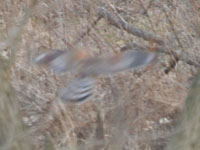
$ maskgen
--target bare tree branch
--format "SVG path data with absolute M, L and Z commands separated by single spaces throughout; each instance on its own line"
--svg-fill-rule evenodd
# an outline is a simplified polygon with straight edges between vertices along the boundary
M 163 45 L 164 43 L 164 41 L 159 37 L 158 36 L 151 33 L 147 32 L 135 27 L 132 25 L 127 23 L 126 21 L 119 17 L 117 17 L 112 13 L 108 11 L 104 8 L 99 8 L 98 12 L 99 16 L 103 17 L 104 18 L 108 21 L 109 21 L 110 24 L 115 26 L 116 27 L 120 29 L 123 29 L 129 33 L 144 39 L 145 40 L 158 43 L 159 45 Z

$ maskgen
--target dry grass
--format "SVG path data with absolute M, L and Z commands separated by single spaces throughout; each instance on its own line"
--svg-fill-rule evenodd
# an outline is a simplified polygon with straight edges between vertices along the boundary
M 97 18 L 96 9 L 99 5 L 98 1 L 80 0 L 43 0 L 38 2 L 37 6 L 24 30 L 19 46 L 17 47 L 15 64 L 12 69 L 12 84 L 17 92 L 17 96 L 20 103 L 24 121 L 30 130 L 31 135 L 36 149 L 43 149 L 48 147 L 46 143 L 50 142 L 53 148 L 60 150 L 63 149 L 116 149 L 151 150 L 158 150 L 165 149 L 168 140 L 171 137 L 177 115 L 181 111 L 183 102 L 187 95 L 189 84 L 188 80 L 195 74 L 196 68 L 181 61 L 178 62 L 175 68 L 170 71 L 169 74 L 165 74 L 163 65 L 168 63 L 172 56 L 160 55 L 157 64 L 149 69 L 144 69 L 136 71 L 128 71 L 111 76 L 99 78 L 95 90 L 94 97 L 89 101 L 81 105 L 73 105 L 67 106 L 56 99 L 56 92 L 71 81 L 73 74 L 56 76 L 46 69 L 36 67 L 31 65 L 32 59 L 40 53 L 48 50 L 52 48 L 64 48 L 75 42 L 80 36 L 84 32 L 91 27 L 92 22 Z M 160 1 L 143 0 L 139 1 L 135 0 L 115 1 L 110 0 L 105 2 L 106 6 L 111 10 L 118 13 L 130 23 L 144 30 L 161 36 L 168 46 L 173 50 L 180 50 L 189 52 L 195 58 L 200 55 L 199 50 L 200 44 L 196 30 L 191 22 L 194 22 L 194 13 L 191 8 L 191 4 L 181 0 L 166 1 L 158 2 Z M 103 18 L 92 29 L 90 33 L 83 38 L 75 45 L 81 47 L 89 47 L 90 51 L 95 55 L 108 55 L 117 51 L 129 41 L 134 41 L 141 44 L 148 44 L 142 40 L 133 36 L 108 24 Z M 10 27 L 17 25 L 19 18 L 23 16 L 24 10 L 31 2 L 27 0 L 17 1 L 3 0 L 0 6 L 0 24 L 1 40 L 7 37 Z M 179 44 L 163 10 L 163 7 L 173 23 L 177 35 L 180 40 Z M 10 49 L 1 50 L 2 55 L 10 56 Z M 144 6 L 148 11 L 148 18 L 143 9 Z M 196 5 L 200 8 L 200 3 Z

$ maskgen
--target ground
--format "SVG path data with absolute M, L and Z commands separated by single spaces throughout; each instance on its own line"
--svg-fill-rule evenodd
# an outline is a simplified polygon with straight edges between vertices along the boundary
M 72 149 L 76 148 L 87 149 L 101 148 L 112 149 L 154 150 L 166 149 L 167 143 L 172 135 L 175 127 L 177 118 L 182 108 L 190 86 L 191 81 L 197 70 L 195 66 L 190 65 L 183 61 L 178 61 L 176 65 L 167 74 L 163 71 L 173 57 L 169 55 L 159 53 L 158 61 L 151 67 L 138 70 L 130 70 L 116 74 L 112 76 L 102 76 L 97 79 L 94 95 L 91 99 L 84 103 L 79 105 L 67 105 L 62 103 L 56 96 L 60 88 L 66 86 L 74 78 L 74 74 L 57 75 L 53 74 L 48 68 L 41 68 L 32 64 L 33 59 L 41 53 L 55 48 L 62 49 L 77 40 L 89 27 L 93 29 L 75 45 L 78 47 L 85 47 L 95 55 L 109 55 L 114 53 L 129 42 L 133 41 L 142 45 L 151 44 L 122 30 L 116 28 L 103 19 L 102 19 L 92 28 L 91 24 L 97 17 L 95 11 L 99 3 L 95 1 L 62 0 L 56 1 L 43 0 L 38 2 L 36 9 L 25 28 L 18 48 L 17 48 L 15 64 L 12 69 L 12 84 L 16 91 L 23 115 L 23 120 L 30 130 L 35 143 L 36 149 L 43 149 L 45 146 L 45 142 L 50 136 L 50 140 L 57 149 Z M 125 0 L 111 1 L 105 1 L 105 5 L 111 10 L 120 14 L 126 21 L 143 30 L 160 36 L 171 49 L 172 51 L 179 50 L 189 52 L 194 59 L 199 57 L 199 40 L 191 3 L 180 0 L 163 1 L 163 2 L 147 0 L 131 1 Z M 2 33 L 1 40 L 7 35 L 10 27 L 17 24 L 19 18 L 23 16 L 23 10 L 31 3 L 28 0 L 18 1 L 5 0 L 0 7 L 0 29 Z M 174 32 L 165 13 L 166 12 L 173 24 L 176 34 Z M 5 57 L 9 54 L 9 50 L 1 52 Z M 177 42 L 177 34 L 180 42 Z

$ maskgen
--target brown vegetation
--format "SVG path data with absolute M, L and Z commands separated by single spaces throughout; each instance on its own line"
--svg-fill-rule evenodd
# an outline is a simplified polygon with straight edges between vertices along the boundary
M 12 96 L 12 101 L 16 100 L 20 104 L 19 108 L 15 105 L 7 104 L 9 112 L 12 110 L 11 114 L 20 111 L 29 137 L 33 140 L 34 149 L 79 149 L 83 150 L 92 149 L 104 149 L 157 150 L 166 149 L 169 140 L 173 134 L 177 116 L 182 109 L 182 105 L 187 94 L 191 79 L 197 71 L 197 67 L 199 67 L 200 54 L 199 49 L 200 45 L 199 38 L 199 14 L 200 3 L 192 0 L 188 2 L 181 0 L 167 0 L 162 2 L 151 0 L 112 0 L 101 3 L 95 0 L 91 1 L 87 0 L 54 0 L 56 1 L 44 0 L 39 1 L 33 0 L 25 0 L 19 1 L 3 0 L 0 6 L 0 29 L 1 33 L 0 48 L 2 57 L 11 64 L 8 68 L 9 71 L 11 65 L 11 82 L 16 92 L 16 96 Z M 58 76 L 43 68 L 39 68 L 32 65 L 33 59 L 41 53 L 54 49 L 61 49 L 74 46 L 77 47 L 88 47 L 88 50 L 94 55 L 109 55 L 123 50 L 136 48 L 154 51 L 158 51 L 159 57 L 155 65 L 148 68 L 137 70 L 131 70 L 107 77 L 100 77 L 97 82 L 93 98 L 85 103 L 78 105 L 68 105 L 64 104 L 56 97 L 58 89 L 67 85 L 73 77 L 73 74 L 67 74 Z M 12 147 L 4 144 L 10 144 L 4 138 L 0 137 L 0 150 L 3 146 Z M 6 93 L 7 90 L 1 82 L 1 99 L 6 99 L 2 93 Z M 4 75 L 0 80 L 5 81 L 5 85 L 9 84 L 10 80 L 3 80 L 8 75 L 5 71 Z M 0 119 L 3 115 L 3 109 L 1 109 Z M 6 105 L 1 102 L 0 107 L 4 107 Z M 10 134 L 10 139 L 17 135 Z M 4 133 L 0 132 L 1 135 L 5 135 L 7 128 Z M 11 119 L 19 117 L 11 116 Z M 8 118 L 6 124 L 10 123 Z M 22 126 L 20 122 L 18 126 Z

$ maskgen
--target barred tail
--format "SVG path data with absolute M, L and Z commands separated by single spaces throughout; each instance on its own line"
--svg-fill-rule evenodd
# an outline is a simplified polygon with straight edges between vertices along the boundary
M 61 99 L 65 102 L 82 102 L 86 100 L 92 96 L 93 92 L 94 85 L 95 79 L 90 78 L 86 77 L 87 78 L 78 78 L 72 81 L 72 83 L 65 88 L 61 90 L 59 94 L 58 95 L 60 98 Z

